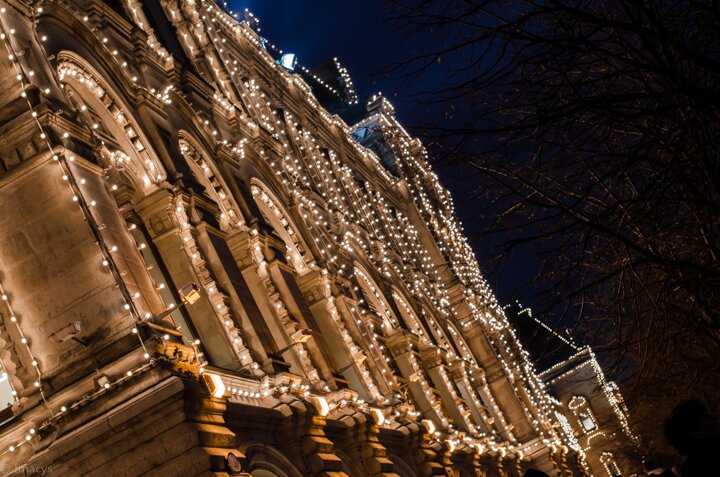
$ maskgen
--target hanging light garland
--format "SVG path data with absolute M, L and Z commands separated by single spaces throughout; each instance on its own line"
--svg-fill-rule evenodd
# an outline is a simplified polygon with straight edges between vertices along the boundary
M 444 352 L 445 363 L 459 359 L 446 337 L 445 327 L 466 354 L 468 349 L 452 322 L 467 328 L 470 322 L 461 320 L 450 301 L 441 275 L 428 251 L 418 245 L 421 237 L 409 219 L 384 192 L 374 190 L 356 169 L 343 162 L 335 151 L 325 147 L 288 112 L 281 118 L 259 82 L 254 79 L 242 80 L 232 50 L 221 33 L 250 41 L 261 59 L 289 84 L 303 92 L 307 103 L 329 127 L 344 131 L 347 150 L 358 156 L 349 160 L 372 165 L 373 172 L 392 190 L 401 182 L 386 171 L 377 155 L 360 145 L 349 136 L 351 128 L 322 109 L 302 79 L 277 68 L 255 33 L 245 24 L 239 24 L 211 1 L 202 0 L 198 3 L 214 25 L 204 32 L 213 44 L 215 55 L 209 59 L 219 87 L 214 94 L 214 102 L 227 114 L 237 114 L 249 130 L 264 129 L 279 142 L 284 154 L 271 156 L 263 150 L 259 154 L 270 161 L 287 194 L 296 196 L 304 209 L 303 220 L 321 257 L 312 267 L 321 267 L 326 273 L 341 276 L 358 275 L 350 270 L 339 252 L 352 250 L 357 243 L 387 277 L 401 276 L 416 297 L 422 297 L 432 305 L 433 313 L 423 315 Z M 530 404 L 521 403 L 529 420 L 546 442 L 561 444 L 561 438 L 543 424 L 553 415 L 556 404 L 550 398 L 481 274 L 473 253 L 455 216 L 451 198 L 428 166 L 427 153 L 395 120 L 392 107 L 383 97 L 373 97 L 370 102 L 381 101 L 381 110 L 366 121 L 378 121 L 397 138 L 392 147 L 408 169 L 403 174 L 415 203 L 432 230 L 441 252 L 465 287 L 465 298 L 475 320 L 485 327 L 505 373 L 510 379 L 517 394 L 526 396 Z M 137 323 L 144 321 L 135 301 L 139 296 L 130 292 L 113 258 L 116 246 L 106 242 L 91 211 L 97 202 L 83 194 L 83 178 L 78 178 L 71 165 L 77 158 L 63 145 L 52 145 L 26 93 L 34 75 L 19 63 L 10 39 L 15 32 L 3 29 L 0 35 L 16 73 L 23 96 L 46 144 L 97 240 L 104 263 L 112 274 L 123 296 L 125 308 Z M 97 39 L 136 88 L 146 90 L 162 104 L 171 104 L 176 85 L 169 84 L 146 89 L 106 36 Z M 447 441 L 454 451 L 462 441 L 471 446 L 484 446 L 479 428 L 471 427 L 472 436 L 459 439 L 457 431 L 450 431 Z M 41 370 L 27 343 L 4 290 L 0 289 L 37 372 L 36 385 L 44 402 Z M 139 341 L 149 362 L 106 384 L 105 389 L 124 382 L 147 369 L 153 362 L 138 333 Z M 244 363 L 256 369 L 257 365 L 242 348 L 241 330 L 228 326 L 228 336 L 239 348 Z M 203 121 L 210 135 L 223 144 L 231 144 L 210 118 Z M 152 36 L 147 42 L 161 61 L 172 62 L 172 57 Z M 508 426 L 486 383 L 483 391 L 500 422 L 501 429 Z M 222 78 L 222 70 L 230 72 L 235 84 L 244 86 L 238 98 Z M 384 353 L 388 352 L 381 341 L 382 335 L 370 328 L 370 343 Z M 257 399 L 261 393 L 230 386 L 230 394 Z M 454 400 L 458 398 L 455 385 L 442 368 L 440 375 Z M 49 418 L 45 426 L 76 408 L 76 403 L 63 407 Z M 532 447 L 493 445 L 492 450 L 528 452 Z M 189 257 L 202 262 L 197 247 L 186 234 Z M 187 234 L 187 217 L 182 205 L 177 204 L 177 219 Z M 460 376 L 468 388 L 477 385 L 463 365 Z M 242 159 L 247 141 L 244 137 L 232 150 Z M 383 313 L 391 328 L 398 326 L 397 318 L 386 309 Z M 329 231 L 335 218 L 345 229 L 340 236 Z M 410 331 L 426 341 L 428 337 L 420 324 Z M 337 64 L 351 94 L 355 94 L 346 71 Z M 409 347 L 410 363 L 416 372 L 423 373 Z M 265 393 L 287 392 L 283 386 L 265 387 Z M 233 217 L 234 226 L 244 227 L 244 217 Z M 408 317 L 415 312 L 403 301 L 401 305 Z M 434 408 L 436 403 L 432 392 L 425 392 Z M 360 224 L 367 239 L 352 228 Z M 317 193 L 326 203 L 321 209 L 316 198 Z M 144 20 L 138 16 L 135 21 L 145 30 Z M 13 451 L 33 437 L 8 448 Z M 158 170 L 151 180 L 160 180 L 163 176 Z M 447 426 L 447 419 L 439 413 L 438 418 Z M 33 15 L 42 13 L 42 6 L 33 10 Z M 310 393 L 310 385 L 304 384 L 303 392 Z M 482 406 L 473 393 L 475 407 Z M 384 360 L 389 362 L 393 357 L 385 353 Z M 419 382 L 428 387 L 424 375 Z M 223 206 L 224 213 L 236 211 Z M 88 16 L 81 16 L 83 22 L 90 22 Z M 444 205 L 438 209 L 436 198 Z M 32 427 L 31 437 L 39 430 Z M 60 135 L 68 140 L 69 132 Z M 288 236 L 296 232 L 287 228 Z M 469 360 L 470 368 L 478 365 Z

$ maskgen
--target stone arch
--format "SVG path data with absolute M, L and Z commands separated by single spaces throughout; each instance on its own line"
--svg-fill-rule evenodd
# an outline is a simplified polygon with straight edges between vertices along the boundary
M 211 156 L 187 131 L 179 131 L 179 145 L 180 151 L 197 180 L 205 189 L 207 195 L 216 202 L 221 211 L 220 220 L 220 226 L 223 231 L 232 228 L 241 227 L 245 222 L 241 214 L 240 208 L 235 200 Z
M 150 148 L 150 143 L 130 112 L 132 110 L 122 99 L 120 94 L 103 79 L 103 75 L 99 73 L 81 57 L 70 51 L 61 51 L 58 55 L 56 70 L 59 78 L 71 100 L 85 118 L 88 127 L 95 131 L 100 141 L 101 151 L 101 159 L 131 181 L 133 189 L 145 195 L 154 190 L 159 182 L 163 181 L 167 176 L 165 169 Z
M 314 264 L 308 248 L 292 218 L 275 195 L 270 190 L 266 185 L 254 177 L 251 181 L 251 193 L 264 218 L 272 227 L 287 247 L 287 260 L 300 275 L 306 273 Z
M 388 376 L 384 368 L 381 372 L 385 374 L 384 379 L 393 379 L 392 385 L 399 386 L 394 377 L 400 377 L 409 381 L 408 388 L 414 401 L 420 409 L 424 408 L 431 414 L 436 415 L 436 409 L 433 405 L 435 399 L 426 393 L 429 378 L 424 368 L 412 353 L 407 353 L 404 358 L 396 359 L 384 344 L 390 337 L 396 333 L 401 326 L 396 317 L 390 305 L 378 285 L 370 275 L 371 274 L 356 261 L 353 267 L 353 275 L 365 300 L 376 312 L 382 319 L 381 332 L 375 332 L 370 319 L 361 321 L 369 322 L 370 331 L 368 335 L 373 342 L 368 343 L 375 348 L 382 359 L 379 363 L 394 373 Z M 438 417 L 438 420 L 444 420 L 445 418 Z
M 390 454 L 392 455 L 388 455 L 388 459 L 393 463 L 393 471 L 401 477 L 417 477 L 417 475 L 411 466 L 403 459 L 395 454 Z
M 271 447 L 263 445 L 252 445 L 244 451 L 246 458 L 244 466 L 245 470 L 255 477 L 303 477 L 304 474 L 300 471 L 279 451 Z

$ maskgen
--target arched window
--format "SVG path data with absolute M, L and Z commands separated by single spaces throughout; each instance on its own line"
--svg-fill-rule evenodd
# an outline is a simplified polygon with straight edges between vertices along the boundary
M 382 320 L 383 333 L 387 335 L 391 334 L 394 327 L 399 325 L 393 313 L 382 292 L 372 279 L 362 269 L 355 267 L 354 274 L 357 279 L 361 291 L 366 303 Z
M 287 213 L 276 198 L 268 189 L 254 179 L 251 185 L 251 193 L 266 222 L 270 224 L 283 242 L 285 243 L 287 250 L 287 259 L 289 263 L 293 265 L 295 269 L 299 274 L 303 274 L 309 270 L 309 266 L 306 262 L 306 248 L 301 237 Z
M 397 291 L 393 289 L 392 296 L 403 320 L 410 331 L 419 336 L 421 342 L 426 343 L 430 341 L 427 333 L 424 327 L 412 308 L 405 298 Z
M 611 477 L 621 474 L 619 467 L 612 453 L 608 452 L 603 452 L 600 459 L 606 471 L 608 476 Z
M 233 227 L 239 227 L 245 223 L 239 212 L 239 208 L 229 191 L 214 163 L 206 156 L 201 151 L 186 134 L 181 132 L 179 144 L 180 150 L 183 155 L 186 159 L 192 171 L 196 178 L 202 185 L 205 189 L 208 196 L 215 201 L 221 210 L 220 225 L 223 230 Z
M 586 398 L 582 396 L 576 395 L 569 402 L 568 406 L 576 417 L 581 428 L 584 433 L 592 432 L 597 429 L 597 422 Z
M 77 108 L 81 118 L 91 130 L 102 146 L 101 153 L 105 161 L 132 180 L 135 189 L 146 193 L 152 190 L 157 182 L 165 179 L 166 174 L 159 160 L 153 155 L 148 147 L 148 141 L 117 94 L 103 83 L 100 75 L 69 52 L 60 52 L 57 71 L 68 96 Z

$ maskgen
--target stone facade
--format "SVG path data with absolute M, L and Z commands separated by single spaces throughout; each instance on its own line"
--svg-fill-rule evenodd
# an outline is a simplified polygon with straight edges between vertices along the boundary
M 33 3 L 3 0 L 0 18 L 4 51 L 0 61 L 0 284 L 0 357 L 7 379 L 1 383 L 12 395 L 0 432 L 0 474 L 51 470 L 53 475 L 431 476 L 516 476 L 530 465 L 555 475 L 588 474 L 575 438 L 560 424 L 557 403 L 550 397 L 483 278 L 453 211 L 452 201 L 429 166 L 423 145 L 400 127 L 387 100 L 373 97 L 363 120 L 351 126 L 322 107 L 313 91 L 325 86 L 284 70 L 251 27 L 207 0 L 48 0 Z

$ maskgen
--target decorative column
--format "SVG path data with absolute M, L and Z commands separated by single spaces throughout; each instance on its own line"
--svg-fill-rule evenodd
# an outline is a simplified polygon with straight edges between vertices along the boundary
M 318 381 L 321 377 L 312 358 L 318 358 L 317 353 L 310 355 L 303 344 L 293 344 L 293 337 L 298 335 L 301 329 L 309 327 L 296 313 L 292 314 L 288 308 L 289 296 L 282 271 L 291 272 L 283 257 L 286 252 L 286 245 L 273 234 L 266 234 L 251 228 L 249 233 L 238 233 L 229 238 L 228 243 L 231 253 L 241 269 L 243 275 L 254 297 L 259 297 L 258 302 L 259 312 L 263 311 L 270 319 L 268 324 L 264 326 L 274 337 L 272 353 L 286 346 L 287 350 L 285 356 L 312 381 Z M 263 317 L 257 316 L 256 321 Z M 292 349 L 293 355 L 288 354 Z
M 456 477 L 456 474 L 453 468 L 452 455 L 455 449 L 455 445 L 451 444 L 447 441 L 440 441 L 433 444 L 436 454 L 435 462 L 441 466 L 444 470 L 446 475 L 450 477 Z
M 535 432 L 525 412 L 520 398 L 515 392 L 495 352 L 490 343 L 491 338 L 487 335 L 483 324 L 479 321 L 468 321 L 464 327 L 468 345 L 485 371 L 488 386 L 504 415 L 507 419 L 513 423 L 513 435 L 522 442 L 533 438 Z M 509 434 L 504 437 L 509 438 Z
M 417 336 L 402 330 L 396 332 L 388 338 L 387 345 L 401 373 L 407 381 L 406 385 L 410 391 L 418 409 L 422 412 L 423 416 L 432 421 L 435 426 L 441 423 L 443 427 L 447 427 L 447 421 L 440 409 L 442 404 L 434 397 L 434 392 L 425 378 L 424 372 L 418 363 L 418 358 L 415 350 L 417 345 Z
M 577 457 L 577 461 L 578 467 L 581 477 L 592 477 L 584 452 L 580 451 Z
M 298 326 L 303 329 L 309 329 L 317 332 L 319 328 L 308 306 L 296 281 L 293 268 L 280 258 L 276 258 L 272 260 L 268 260 L 266 266 L 269 286 L 277 292 L 278 300 L 285 308 L 289 318 Z M 326 382 L 332 382 L 332 375 L 324 351 L 321 346 L 321 337 L 312 336 L 298 352 L 307 364 L 308 377 L 312 382 L 320 379 Z
M 349 330 L 337 305 L 335 292 L 340 296 L 340 290 L 349 288 L 349 283 L 337 283 L 339 277 L 333 277 L 324 271 L 317 269 L 306 273 L 299 278 L 299 287 L 308 306 L 315 318 L 315 322 L 320 332 L 337 370 L 342 370 L 342 379 L 347 378 L 353 389 L 366 389 L 367 400 L 375 400 L 382 401 L 382 397 L 366 366 L 367 357 L 362 348 L 356 341 Z
M 567 464 L 566 456 L 566 452 L 564 448 L 560 447 L 550 446 L 550 452 L 549 456 L 552 463 L 557 472 L 557 476 L 569 477 L 573 477 L 574 474 Z
M 476 464 L 475 470 L 476 474 L 476 477 L 495 477 L 492 472 L 493 466 L 492 460 L 488 453 L 476 453 L 474 460 Z
M 492 462 L 498 477 L 509 477 L 508 472 L 507 474 L 503 461 L 504 453 L 501 449 L 501 451 L 495 452 L 492 456 Z
M 514 454 L 514 467 L 518 477 L 522 476 L 524 472 L 523 465 L 523 456 L 521 452 L 517 452 L 519 453 Z
M 489 477 L 486 470 L 488 465 L 483 463 L 483 459 L 475 447 L 465 447 L 464 454 L 457 460 L 462 460 L 463 464 L 463 468 L 470 470 L 470 475 L 474 477 Z

